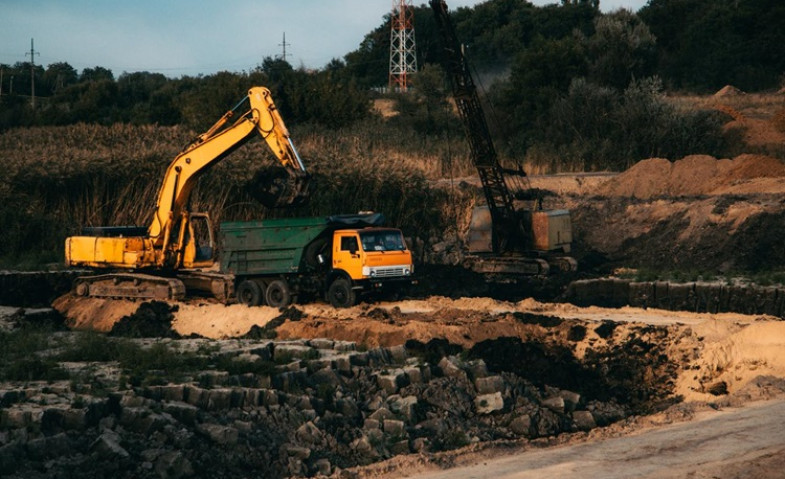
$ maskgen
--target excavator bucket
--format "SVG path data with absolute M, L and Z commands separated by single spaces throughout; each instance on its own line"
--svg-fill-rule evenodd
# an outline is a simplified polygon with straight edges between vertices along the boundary
M 245 187 L 251 196 L 268 208 L 281 208 L 298 206 L 306 203 L 309 198 L 311 176 L 304 172 L 278 167 L 271 167 L 258 170 Z

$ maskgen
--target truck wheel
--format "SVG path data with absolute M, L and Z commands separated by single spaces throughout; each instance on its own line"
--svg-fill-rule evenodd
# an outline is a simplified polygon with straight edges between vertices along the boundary
M 288 306 L 291 302 L 291 291 L 285 280 L 272 280 L 266 288 L 265 298 L 268 305 L 272 307 L 281 308 Z
M 243 280 L 238 287 L 236 295 L 239 302 L 248 306 L 257 306 L 261 304 L 263 298 L 261 289 L 256 281 L 250 280 Z
M 349 280 L 342 278 L 338 278 L 329 286 L 327 297 L 332 306 L 338 308 L 347 308 L 353 306 L 356 301 L 356 295 Z

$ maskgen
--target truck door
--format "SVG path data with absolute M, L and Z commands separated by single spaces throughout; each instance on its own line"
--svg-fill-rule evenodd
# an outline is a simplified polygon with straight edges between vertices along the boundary
M 333 268 L 342 270 L 347 272 L 353 280 L 362 278 L 362 253 L 359 244 L 359 239 L 356 232 L 336 232 L 334 237 L 333 246 Z

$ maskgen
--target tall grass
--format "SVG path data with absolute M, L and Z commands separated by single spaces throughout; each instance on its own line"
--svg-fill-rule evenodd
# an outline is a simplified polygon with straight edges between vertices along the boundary
M 76 234 L 85 226 L 120 225 L 146 226 L 151 218 L 160 184 L 166 167 L 196 133 L 179 127 L 115 125 L 108 127 L 81 124 L 69 126 L 10 130 L 0 135 L 0 222 L 0 265 L 40 267 L 37 263 L 60 262 L 64 237 Z M 391 224 L 403 227 L 424 239 L 445 229 L 455 208 L 470 200 L 462 194 L 431 188 L 428 181 L 448 175 L 460 176 L 473 173 L 465 150 L 456 139 L 424 136 L 402 129 L 394 139 L 373 121 L 335 132 L 307 126 L 293 138 L 314 179 L 314 192 L 308 205 L 292 210 L 267 210 L 251 198 L 245 186 L 259 167 L 276 164 L 262 141 L 253 140 L 201 177 L 192 195 L 191 210 L 209 212 L 214 221 L 261 219 L 272 216 L 326 215 L 371 210 L 383 212 Z

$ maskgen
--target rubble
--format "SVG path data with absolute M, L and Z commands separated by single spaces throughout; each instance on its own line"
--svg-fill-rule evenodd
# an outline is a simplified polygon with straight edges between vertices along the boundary
M 206 363 L 243 364 L 249 366 L 265 357 L 272 365 L 264 372 L 246 373 L 215 370 L 193 371 L 192 380 L 180 383 L 125 385 L 118 370 L 92 386 L 106 391 L 99 395 L 77 394 L 73 383 L 4 382 L 0 394 L 0 462 L 6 478 L 51 477 L 74 473 L 86 478 L 107 476 L 187 478 L 219 468 L 223 475 L 243 475 L 251 470 L 258 477 L 322 476 L 403 454 L 436 452 L 461 447 L 472 442 L 498 439 L 533 438 L 588 429 L 626 417 L 630 411 L 603 401 L 585 402 L 582 394 L 528 381 L 511 373 L 490 370 L 484 359 L 460 355 L 442 355 L 436 364 L 416 355 L 426 345 L 384 347 L 363 351 L 354 344 L 321 339 L 291 341 L 249 340 L 214 341 Z M 136 340 L 148 347 L 165 342 L 180 351 L 208 351 L 203 340 Z

